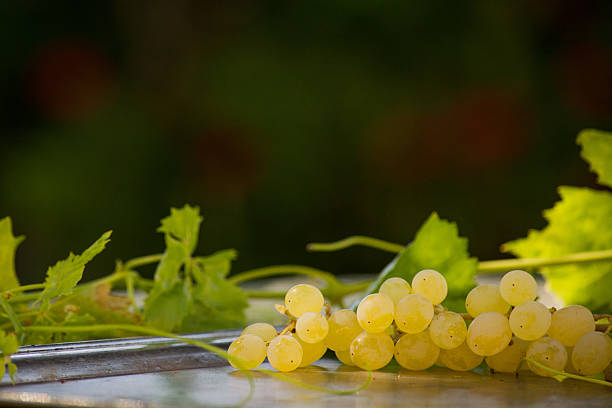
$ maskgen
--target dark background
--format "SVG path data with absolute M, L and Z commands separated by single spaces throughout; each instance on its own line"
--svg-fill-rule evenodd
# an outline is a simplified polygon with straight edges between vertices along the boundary
M 0 217 L 11 215 L 16 233 L 28 236 L 17 256 L 17 268 L 24 283 L 42 280 L 46 267 L 72 251 L 80 251 L 106 229 L 114 229 L 112 246 L 86 271 L 86 279 L 111 272 L 114 261 L 161 251 L 163 237 L 154 231 L 171 206 L 199 205 L 205 217 L 199 253 L 235 246 L 241 253 L 234 271 L 271 264 L 303 263 L 341 273 L 377 273 L 390 255 L 361 248 L 334 254 L 307 254 L 303 245 L 312 240 L 334 240 L 352 234 L 366 234 L 406 244 L 432 210 L 458 223 L 461 234 L 470 237 L 470 252 L 482 259 L 499 258 L 498 244 L 526 234 L 528 228 L 545 226 L 540 212 L 557 201 L 557 184 L 594 185 L 594 177 L 580 157 L 574 138 L 586 126 L 612 130 L 612 3 L 608 1 L 366 1 L 225 1 L 155 0 L 143 3 L 120 1 L 0 2 Z

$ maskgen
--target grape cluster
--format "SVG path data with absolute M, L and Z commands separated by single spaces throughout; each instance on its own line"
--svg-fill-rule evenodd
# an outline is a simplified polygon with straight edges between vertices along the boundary
M 382 284 L 378 293 L 368 295 L 359 304 L 356 311 L 342 309 L 331 314 L 320 291 L 314 286 L 302 284 L 292 287 L 285 295 L 285 307 L 279 306 L 293 321 L 281 334 L 267 322 L 249 325 L 229 347 L 230 364 L 239 369 L 253 369 L 267 358 L 270 364 L 279 371 L 289 371 L 312 364 L 319 359 L 330 349 L 342 363 L 368 370 L 378 370 L 394 359 L 407 370 L 424 370 L 436 364 L 457 371 L 472 370 L 484 361 L 494 371 L 513 373 L 521 369 L 529 369 L 540 376 L 552 376 L 556 374 L 530 362 L 535 362 L 555 370 L 589 376 L 603 372 L 612 361 L 612 341 L 607 333 L 597 332 L 593 315 L 586 307 L 574 305 L 553 311 L 536 301 L 537 283 L 529 273 L 517 270 L 506 273 L 498 285 L 479 285 L 467 295 L 465 302 L 467 314 L 454 313 L 441 306 L 447 295 L 448 287 L 444 275 L 430 269 L 417 272 L 410 284 L 399 276 L 388 279 Z

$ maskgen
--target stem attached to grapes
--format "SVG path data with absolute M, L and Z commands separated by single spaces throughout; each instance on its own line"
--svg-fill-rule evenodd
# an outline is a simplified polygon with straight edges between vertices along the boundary
M 552 368 L 546 366 L 530 358 L 525 357 L 524 360 L 542 369 L 550 372 L 556 375 L 552 377 L 559 381 L 563 381 L 565 378 L 571 378 L 584 381 L 602 385 L 612 387 L 612 382 L 597 379 L 589 377 L 572 374 L 564 371 L 559 371 Z

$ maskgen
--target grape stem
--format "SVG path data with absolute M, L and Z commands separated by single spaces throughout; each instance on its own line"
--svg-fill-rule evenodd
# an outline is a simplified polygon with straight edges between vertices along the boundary
M 580 252 L 556 257 L 540 258 L 522 258 L 484 261 L 478 262 L 477 273 L 496 273 L 509 270 L 559 265 L 608 260 L 612 260 L 612 249 L 607 250 Z M 357 235 L 348 237 L 339 241 L 327 243 L 311 243 L 306 246 L 307 250 L 312 252 L 317 251 L 327 252 L 340 250 L 357 245 L 365 246 L 393 253 L 399 253 L 406 247 L 399 244 L 386 241 L 375 238 Z
M 571 378 L 584 381 L 602 385 L 612 387 L 612 383 L 607 381 L 597 379 L 589 377 L 572 374 L 564 371 L 559 371 L 552 368 L 546 366 L 530 358 L 526 357 L 525 356 L 524 360 L 544 370 L 555 374 L 554 378 L 560 382 L 567 378 Z

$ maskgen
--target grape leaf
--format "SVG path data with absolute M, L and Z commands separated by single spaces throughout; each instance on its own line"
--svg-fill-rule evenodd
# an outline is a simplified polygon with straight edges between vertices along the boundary
M 8 334 L 4 331 L 0 329 L 0 353 L 3 357 L 7 357 L 17 352 L 19 346 L 17 338 L 13 332 Z
M 237 251 L 234 249 L 229 249 L 216 252 L 211 255 L 203 257 L 199 257 L 195 258 L 196 262 L 201 264 L 208 272 L 213 270 L 222 276 L 227 276 L 231 269 L 231 261 L 235 260 L 237 256 Z
M 11 289 L 20 286 L 15 271 L 14 258 L 17 247 L 25 238 L 24 236 L 15 237 L 12 232 L 12 223 L 10 217 L 6 217 L 0 220 L 0 291 Z
M 45 309 L 51 299 L 60 296 L 70 294 L 77 283 L 81 280 L 85 265 L 104 249 L 109 240 L 112 231 L 107 231 L 80 255 L 70 254 L 66 259 L 59 261 L 53 266 L 48 269 L 44 288 L 37 301 L 41 303 L 41 309 Z
M 181 209 L 171 208 L 171 215 L 161 220 L 161 225 L 158 229 L 158 232 L 162 232 L 170 236 L 181 243 L 185 248 L 188 255 L 192 254 L 197 246 L 200 225 L 203 220 L 199 213 L 199 207 L 193 207 L 186 205 Z
M 584 129 L 579 135 L 577 139 L 577 143 L 582 146 L 582 150 L 581 154 L 584 159 L 590 163 L 591 170 L 598 174 L 598 180 L 600 184 L 612 187 L 612 133 L 591 129 Z
M 527 237 L 506 243 L 502 246 L 502 250 L 520 257 L 554 257 L 578 252 L 612 249 L 612 194 L 606 191 L 598 191 L 587 188 L 562 186 L 558 189 L 561 199 L 553 208 L 545 211 L 544 216 L 548 221 L 548 226 L 541 230 L 530 230 Z M 609 293 L 612 286 L 612 262 L 595 262 L 545 267 L 540 270 L 547 280 L 552 290 L 567 304 L 581 304 L 591 309 L 594 313 L 607 312 L 612 308 L 612 298 Z
M 156 285 L 145 300 L 144 319 L 146 324 L 165 331 L 173 331 L 181 325 L 184 319 L 190 312 L 192 308 L 191 288 L 188 282 L 176 281 L 173 286 L 168 289 Z
M 459 237 L 456 224 L 440 219 L 436 213 L 432 213 L 416 234 L 414 241 L 410 244 L 381 272 L 376 280 L 367 290 L 368 294 L 377 292 L 383 282 L 390 277 L 402 277 L 410 283 L 417 272 L 424 269 L 434 269 L 444 275 L 448 284 L 448 295 L 443 304 L 453 310 L 460 311 L 464 309 L 464 299 L 467 294 L 475 285 L 474 278 L 477 267 L 477 259 L 469 256 L 468 250 L 468 242 L 466 238 Z

